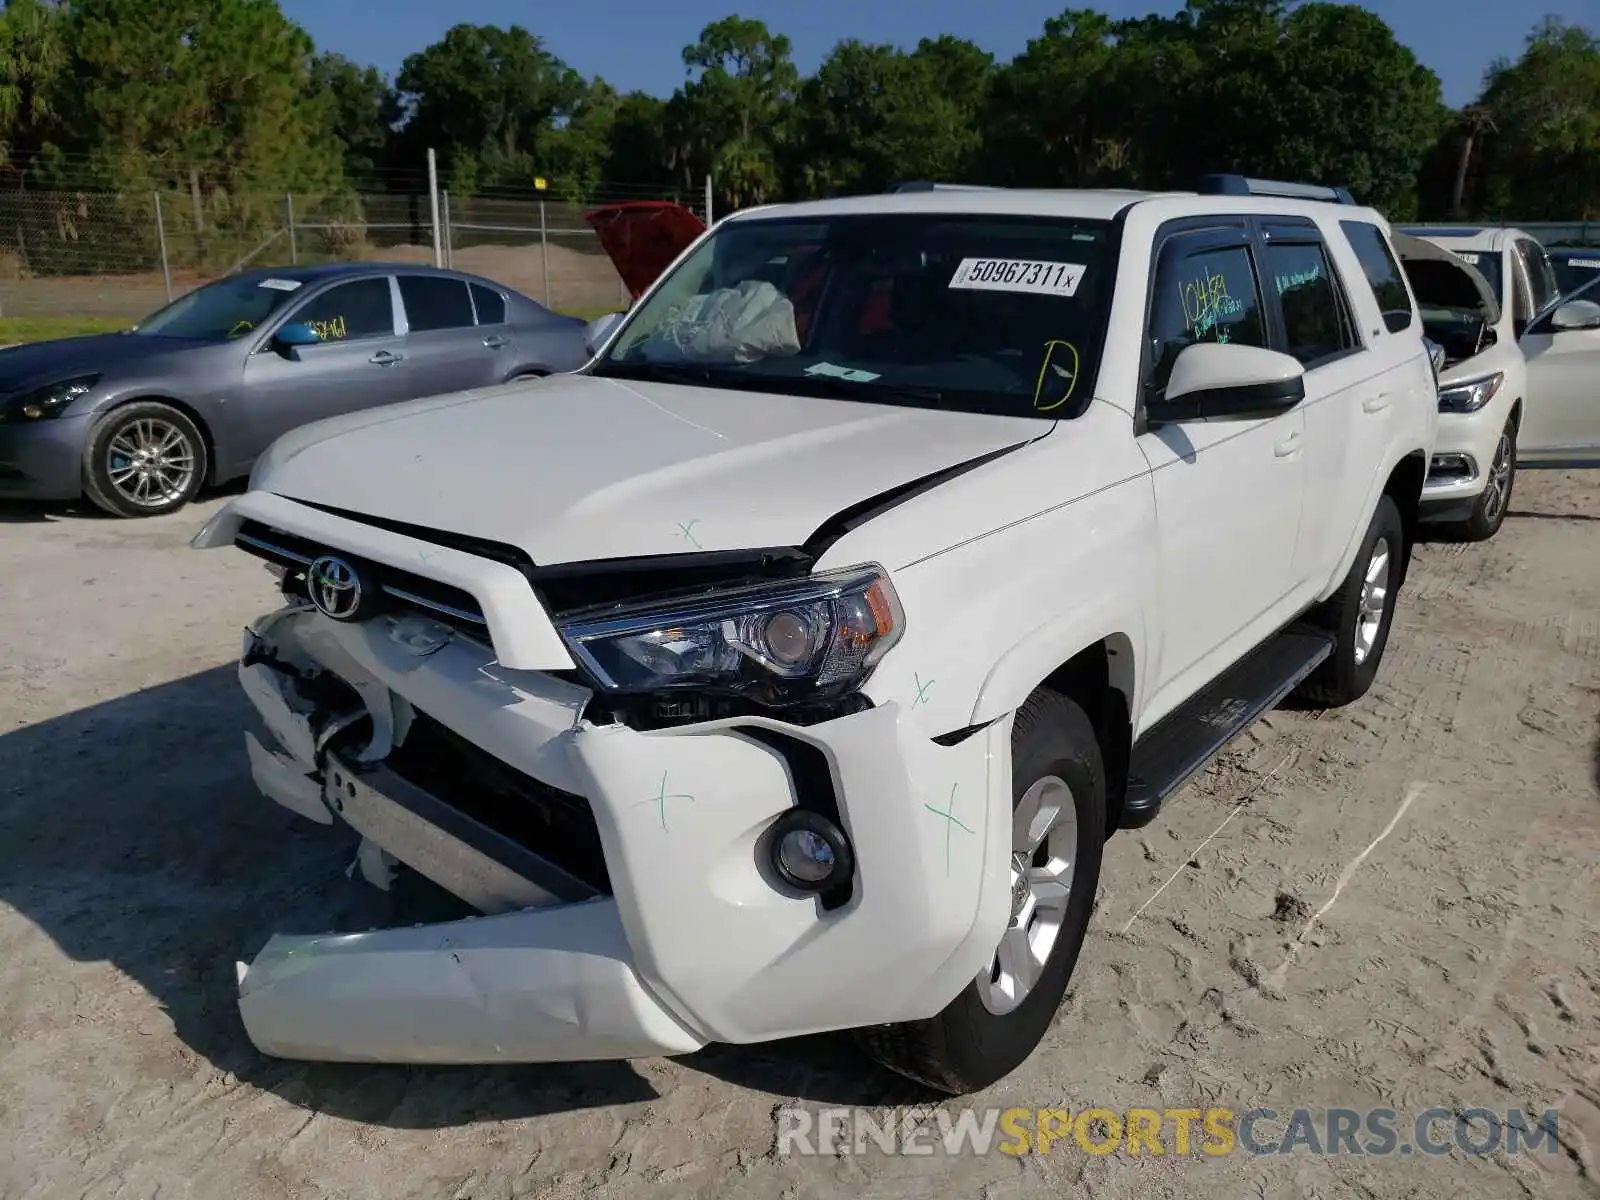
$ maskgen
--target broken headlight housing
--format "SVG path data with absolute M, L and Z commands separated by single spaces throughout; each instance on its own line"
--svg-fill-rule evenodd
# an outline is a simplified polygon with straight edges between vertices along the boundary
M 872 565 L 812 575 L 801 580 L 728 590 L 692 599 L 573 618 L 561 625 L 561 633 L 577 661 L 603 692 L 621 695 L 687 691 L 737 696 L 768 706 L 809 703 L 857 690 L 903 632 L 903 610 L 884 570 Z
M 1495 373 L 1483 378 L 1441 385 L 1438 392 L 1439 410 L 1445 413 L 1470 413 L 1478 411 L 1490 402 L 1498 392 L 1504 380 L 1504 373 Z

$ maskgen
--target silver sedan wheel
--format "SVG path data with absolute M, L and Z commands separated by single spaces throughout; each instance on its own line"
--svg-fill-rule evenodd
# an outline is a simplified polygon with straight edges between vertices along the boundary
M 1382 624 L 1389 596 L 1389 576 L 1390 548 L 1387 538 L 1380 538 L 1375 542 L 1364 574 L 1355 629 L 1354 660 L 1358 667 L 1365 662 L 1375 646 Z
M 1037 983 L 1059 939 L 1070 897 L 1078 845 L 1078 825 L 1073 795 L 1063 779 L 1048 775 L 1029 787 L 1014 811 L 1011 874 L 1011 916 L 992 963 L 976 980 L 979 997 L 986 1010 L 1001 1016 L 1020 1006 Z
M 1503 432 L 1496 449 L 1484 494 L 1482 511 L 1484 520 L 1490 524 L 1498 517 L 1507 500 L 1513 466 L 1514 452 L 1510 432 Z
M 159 508 L 184 498 L 193 481 L 197 459 L 196 448 L 183 430 L 160 418 L 139 418 L 118 432 L 107 449 L 107 474 L 112 485 L 125 500 L 139 507 Z

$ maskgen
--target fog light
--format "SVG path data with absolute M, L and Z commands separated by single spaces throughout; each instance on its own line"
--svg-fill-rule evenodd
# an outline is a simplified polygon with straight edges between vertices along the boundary
M 814 893 L 827 892 L 849 880 L 854 872 L 853 854 L 845 835 L 830 821 L 816 813 L 796 809 L 784 814 L 771 828 L 769 845 L 773 868 L 785 883 L 799 890 Z

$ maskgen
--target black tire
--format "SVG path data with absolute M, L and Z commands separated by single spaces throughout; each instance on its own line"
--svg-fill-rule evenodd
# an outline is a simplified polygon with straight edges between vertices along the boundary
M 138 401 L 113 409 L 92 429 L 84 451 L 83 478 L 85 494 L 103 511 L 119 517 L 152 517 L 174 512 L 189 504 L 204 483 L 209 467 L 205 440 L 194 422 L 182 411 L 160 402 Z M 180 477 L 175 468 L 151 473 L 146 479 L 151 500 L 143 504 L 129 491 L 127 471 L 139 469 L 125 453 L 127 445 L 147 443 L 149 434 L 161 431 L 162 443 L 173 446 L 163 463 L 186 462 L 187 474 Z
M 889 1069 L 953 1096 L 977 1091 L 1002 1079 L 1027 1059 L 1049 1030 L 1075 966 L 1093 910 L 1105 839 L 1106 785 L 1100 749 L 1089 719 L 1073 700 L 1054 692 L 1040 689 L 1017 712 L 1012 735 L 1013 806 L 1017 806 L 1035 782 L 1054 776 L 1068 784 L 1077 820 L 1076 855 L 1065 914 L 1036 983 L 1018 1006 L 1000 1016 L 986 1008 L 976 978 L 939 1014 L 926 1020 L 856 1030 L 856 1038 L 866 1052 Z
M 1468 519 L 1452 526 L 1450 532 L 1461 540 L 1476 542 L 1488 540 L 1498 532 L 1509 508 L 1516 475 L 1516 444 L 1517 428 L 1514 420 L 1508 419 L 1488 470 L 1488 481 Z
M 1335 643 L 1333 652 L 1299 688 L 1300 697 L 1320 707 L 1340 707 L 1359 699 L 1370 689 L 1382 659 L 1392 622 L 1406 548 L 1403 522 L 1393 497 L 1382 495 L 1348 575 L 1336 593 L 1313 614 L 1313 623 L 1332 633 Z M 1364 615 L 1370 615 L 1370 608 L 1364 609 L 1367 578 L 1380 540 L 1387 549 L 1387 566 L 1381 614 L 1377 618 L 1376 631 L 1363 654 L 1360 632 Z

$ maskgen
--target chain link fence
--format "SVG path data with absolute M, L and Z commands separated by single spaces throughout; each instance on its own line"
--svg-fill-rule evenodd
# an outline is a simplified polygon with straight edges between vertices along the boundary
M 183 192 L 23 191 L 0 193 L 0 317 L 58 317 L 137 320 L 198 285 L 239 270 L 343 261 L 434 262 L 434 211 L 426 184 L 406 191 L 332 196 L 293 194 L 237 196 Z M 700 197 L 598 193 L 581 197 L 554 188 L 525 197 L 440 195 L 438 241 L 446 265 L 485 276 L 561 310 L 589 316 L 627 304 L 627 291 L 581 214 L 599 204 L 632 199 L 682 200 L 704 219 Z

